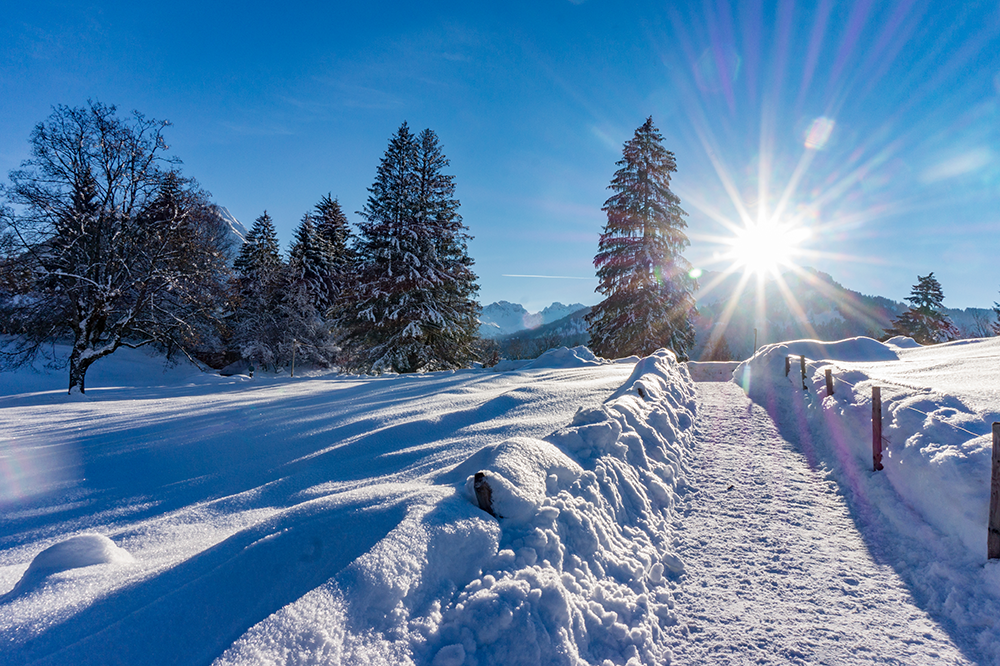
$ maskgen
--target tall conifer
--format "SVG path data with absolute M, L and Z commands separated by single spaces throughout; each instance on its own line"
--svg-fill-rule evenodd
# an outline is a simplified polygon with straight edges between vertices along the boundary
M 409 372 L 463 367 L 472 360 L 478 305 L 473 298 L 478 289 L 466 249 L 468 234 L 457 212 L 459 203 L 454 196 L 454 178 L 441 172 L 448 164 L 432 131 L 426 130 L 418 137 L 413 137 L 405 121 L 392 138 L 379 166 L 364 209 L 355 246 L 355 286 L 337 314 L 336 320 L 353 352 L 354 364 L 359 370 Z
M 693 296 L 694 282 L 689 276 L 690 266 L 680 253 L 687 247 L 685 213 L 680 207 L 680 200 L 670 189 L 670 177 L 676 170 L 674 155 L 662 146 L 662 137 L 649 117 L 624 146 L 623 157 L 609 187 L 614 192 L 602 209 L 608 216 L 594 261 L 600 281 L 597 291 L 606 296 L 587 317 L 592 347 L 596 354 L 608 357 L 646 355 L 661 347 L 670 348 L 683 361 L 694 342 L 693 317 L 696 313 Z
M 285 331 L 284 319 L 281 304 L 281 290 L 284 280 L 284 265 L 279 252 L 279 246 L 273 221 L 265 211 L 254 223 L 234 263 L 238 284 L 239 306 L 235 314 L 234 343 L 243 357 L 258 365 L 275 367 L 282 362 L 281 346 Z

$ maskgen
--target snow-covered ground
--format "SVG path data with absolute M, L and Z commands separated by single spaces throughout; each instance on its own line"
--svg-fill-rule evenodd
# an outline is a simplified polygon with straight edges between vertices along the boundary
M 666 661 L 670 654 L 661 628 L 673 622 L 670 572 L 680 566 L 672 552 L 670 514 L 693 421 L 693 389 L 682 368 L 665 353 L 638 362 L 608 363 L 582 350 L 557 350 L 513 372 L 472 371 L 391 377 L 221 378 L 180 366 L 164 372 L 157 360 L 128 350 L 93 366 L 86 397 L 66 397 L 63 374 L 5 374 L 0 409 L 3 484 L 0 547 L 0 637 L 4 663 L 407 663 L 541 663 Z M 478 508 L 469 478 L 485 470 L 497 519 Z
M 679 365 L 666 353 L 611 364 L 578 347 L 496 369 L 403 376 L 217 377 L 126 349 L 92 367 L 86 396 L 65 396 L 65 372 L 0 374 L 0 664 L 412 663 L 433 664 L 1000 663 L 1000 564 L 985 561 L 990 422 L 999 418 L 1000 339 L 924 348 L 859 339 L 829 345 L 801 341 L 763 348 L 749 363 Z M 870 385 L 882 386 L 887 441 L 883 472 L 871 472 Z M 495 517 L 479 509 L 472 478 L 484 471 Z M 796 365 L 786 378 L 783 359 L 790 353 L 810 358 L 805 392 Z M 834 396 L 826 396 L 822 370 L 831 365 L 838 379 Z M 719 382 L 734 373 L 755 405 L 732 383 Z
M 796 443 L 811 464 L 837 482 L 872 553 L 891 566 L 909 586 L 917 602 L 941 623 L 968 656 L 983 663 L 1000 663 L 1000 561 L 987 561 L 986 550 L 993 422 L 1000 421 L 1000 338 L 961 341 L 923 348 L 904 337 L 883 344 L 864 337 L 829 344 L 801 341 L 766 346 L 733 373 L 752 399 L 766 409 L 785 437 Z M 872 386 L 880 387 L 883 418 L 883 472 L 872 471 Z M 807 357 L 806 391 L 802 387 L 798 355 Z M 834 395 L 827 395 L 824 370 L 833 369 Z M 789 376 L 785 377 L 785 356 L 794 355 Z

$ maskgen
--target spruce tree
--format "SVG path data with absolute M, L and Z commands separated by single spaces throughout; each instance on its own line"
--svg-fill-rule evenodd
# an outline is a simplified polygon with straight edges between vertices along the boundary
M 337 199 L 327 193 L 316 206 L 312 216 L 317 233 L 325 243 L 331 264 L 336 276 L 349 273 L 352 260 L 352 253 L 350 247 L 351 233 L 349 223 Z
M 479 305 L 473 299 L 478 289 L 466 249 L 468 234 L 457 212 L 459 203 L 454 196 L 454 178 L 441 172 L 449 164 L 430 129 L 414 138 L 405 121 L 390 141 L 369 192 L 355 244 L 355 284 L 343 308 L 338 309 L 336 320 L 352 353 L 354 368 L 368 372 L 412 372 L 463 367 L 472 360 Z
M 680 207 L 680 200 L 670 189 L 670 177 L 676 170 L 674 155 L 663 147 L 661 135 L 649 117 L 624 146 L 622 158 L 609 187 L 614 193 L 604 204 L 607 220 L 594 261 L 600 282 L 597 291 L 606 297 L 587 316 L 592 350 L 601 356 L 614 357 L 649 354 L 661 347 L 669 348 L 683 361 L 693 344 L 695 335 L 692 320 L 696 313 L 693 296 L 694 282 L 689 276 L 690 266 L 680 253 L 687 247 L 685 213 Z
M 888 333 L 912 337 L 917 342 L 924 345 L 950 341 L 958 338 L 960 334 L 958 330 L 948 317 L 941 312 L 944 297 L 941 285 L 932 272 L 925 276 L 918 276 L 918 283 L 912 287 L 910 296 L 905 299 L 912 307 L 893 321 L 893 327 Z
M 332 363 L 336 350 L 326 315 L 333 297 L 333 272 L 330 255 L 326 242 L 318 233 L 311 215 L 306 214 L 297 230 L 289 255 L 289 260 L 281 295 L 282 315 L 284 323 L 284 338 L 282 342 L 282 356 L 290 356 L 294 344 L 300 360 L 327 367 Z
M 280 255 L 278 240 L 272 218 L 265 212 L 254 223 L 234 263 L 234 270 L 237 274 L 237 290 L 240 303 L 235 314 L 235 328 L 233 341 L 243 357 L 256 365 L 276 367 L 284 361 L 282 346 L 286 329 L 281 299 L 285 267 Z
M 467 244 L 471 238 L 458 213 L 460 202 L 454 198 L 455 189 L 454 176 L 442 173 L 451 164 L 441 149 L 436 133 L 426 128 L 417 138 L 418 225 L 427 227 L 431 240 L 427 255 L 431 286 L 431 299 L 444 320 L 444 325 L 440 327 L 428 326 L 425 343 L 432 349 L 439 367 L 464 367 L 477 356 L 475 345 L 478 334 L 480 306 L 476 298 L 478 291 L 477 277 L 472 270 L 474 261 L 468 254 Z

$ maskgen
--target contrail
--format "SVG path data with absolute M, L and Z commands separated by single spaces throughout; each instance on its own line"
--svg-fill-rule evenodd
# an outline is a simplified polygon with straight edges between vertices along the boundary
M 596 280 L 596 277 L 561 276 L 553 275 L 539 275 L 517 274 L 502 274 L 501 277 L 526 278 L 562 279 L 581 280 Z

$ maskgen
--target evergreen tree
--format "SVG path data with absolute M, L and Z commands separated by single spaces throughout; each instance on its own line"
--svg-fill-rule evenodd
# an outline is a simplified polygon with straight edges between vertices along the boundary
M 905 299 L 911 305 L 910 309 L 893 321 L 893 328 L 888 332 L 894 335 L 902 335 L 911 337 L 917 342 L 924 345 L 950 341 L 958 338 L 960 334 L 958 330 L 948 317 L 941 312 L 944 297 L 942 288 L 932 272 L 926 276 L 918 276 L 918 283 L 912 287 L 910 296 Z
M 285 265 L 280 256 L 278 240 L 273 222 L 266 210 L 254 223 L 234 263 L 237 279 L 239 306 L 235 314 L 235 328 L 233 341 L 243 357 L 257 365 L 276 367 L 283 361 L 282 345 L 285 335 L 284 310 L 280 307 Z
M 464 367 L 477 357 L 475 342 L 478 336 L 480 306 L 476 298 L 478 291 L 477 277 L 472 270 L 474 261 L 468 254 L 467 244 L 471 238 L 458 213 L 460 202 L 454 198 L 455 188 L 454 177 L 443 173 L 450 163 L 441 150 L 436 133 L 426 128 L 417 138 L 418 225 L 426 226 L 431 239 L 427 265 L 431 283 L 431 299 L 444 320 L 443 327 L 427 326 L 425 341 L 442 367 Z
M 349 274 L 352 261 L 352 253 L 350 247 L 351 232 L 347 218 L 343 212 L 338 200 L 326 194 L 315 207 L 313 218 L 317 233 L 325 243 L 335 275 Z
M 327 316 L 334 318 L 334 312 L 343 305 L 341 301 L 350 291 L 355 281 L 354 268 L 354 255 L 351 245 L 352 236 L 347 217 L 343 212 L 338 200 L 326 194 L 315 207 L 313 217 L 316 233 L 326 253 L 326 267 L 329 272 L 327 305 L 328 311 Z
M 479 307 L 473 298 L 478 289 L 465 246 L 469 237 L 457 212 L 459 203 L 454 196 L 454 178 L 441 172 L 449 164 L 430 129 L 414 138 L 405 121 L 392 138 L 379 166 L 364 209 L 355 248 L 355 284 L 348 298 L 340 299 L 345 306 L 337 309 L 336 320 L 353 355 L 352 366 L 368 372 L 411 372 L 463 367 L 473 358 Z
M 324 312 L 329 308 L 333 291 L 333 270 L 331 253 L 324 238 L 318 232 L 311 215 L 306 214 L 297 230 L 289 255 L 289 279 L 292 284 L 302 284 L 308 290 L 310 303 L 320 312 Z
M 599 250 L 594 260 L 600 282 L 597 291 L 606 296 L 587 316 L 592 347 L 595 353 L 607 357 L 647 355 L 661 347 L 668 347 L 683 361 L 694 342 L 693 318 L 696 313 L 693 296 L 694 282 L 689 276 L 690 266 L 680 254 L 687 245 L 685 213 L 680 207 L 680 200 L 669 188 L 671 174 L 676 171 L 674 155 L 662 146 L 662 137 L 649 117 L 624 146 L 623 157 L 609 187 L 614 193 L 601 209 L 607 213 L 607 222 L 599 242 Z
M 285 333 L 282 345 L 284 355 L 290 355 L 294 344 L 302 361 L 327 366 L 332 363 L 336 349 L 326 317 L 333 295 L 333 272 L 330 253 L 325 240 L 319 235 L 311 215 L 306 214 L 297 230 L 295 239 L 291 247 L 281 299 Z
M 254 224 L 246 236 L 244 244 L 241 248 L 234 262 L 234 270 L 245 278 L 259 274 L 270 274 L 281 267 L 280 247 L 273 221 L 266 211 L 255 220 Z

